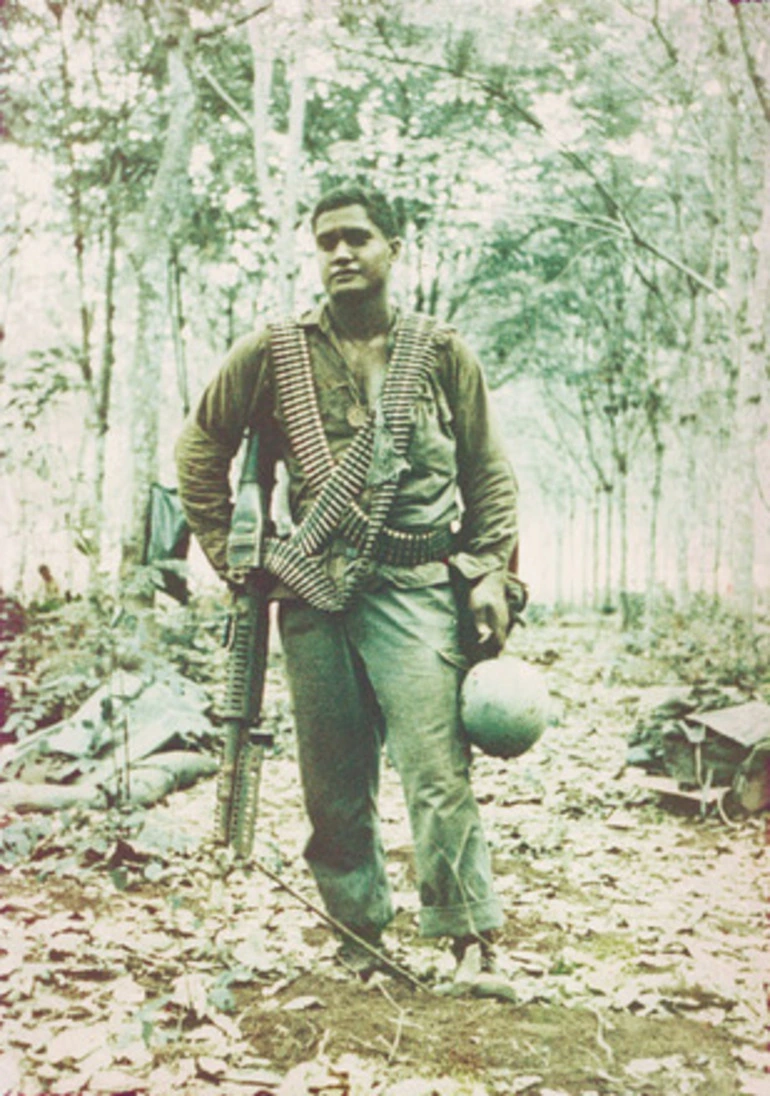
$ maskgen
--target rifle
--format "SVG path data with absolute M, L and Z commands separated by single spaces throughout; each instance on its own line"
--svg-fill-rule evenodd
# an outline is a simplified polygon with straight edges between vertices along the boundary
M 269 505 L 273 482 L 273 463 L 265 458 L 264 449 L 256 432 L 252 431 L 249 437 L 227 543 L 227 563 L 236 587 L 228 628 L 227 644 L 229 649 L 226 696 L 222 713 L 225 729 L 217 790 L 215 841 L 232 847 L 237 857 L 248 858 L 253 847 L 262 763 L 265 751 L 273 742 L 272 733 L 261 729 L 261 713 L 268 653 L 270 575 L 262 567 L 262 545 L 269 516 Z

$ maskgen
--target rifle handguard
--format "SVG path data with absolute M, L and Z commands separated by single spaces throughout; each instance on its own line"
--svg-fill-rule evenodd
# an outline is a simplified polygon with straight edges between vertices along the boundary
M 257 482 L 241 484 L 231 521 L 231 526 L 227 544 L 227 560 L 229 571 L 233 576 L 245 574 L 262 566 L 262 541 L 264 533 L 263 502 L 263 490 Z
M 227 544 L 228 579 L 233 584 L 235 596 L 228 631 L 229 658 L 226 695 L 222 713 L 225 723 L 217 796 L 215 840 L 232 846 L 237 856 L 246 858 L 250 855 L 254 838 L 262 760 L 265 748 L 272 744 L 272 735 L 261 730 L 260 724 L 268 651 L 270 577 L 262 568 L 262 544 L 269 513 L 269 499 L 273 478 L 272 463 L 266 460 L 257 433 L 252 433 L 249 439 Z

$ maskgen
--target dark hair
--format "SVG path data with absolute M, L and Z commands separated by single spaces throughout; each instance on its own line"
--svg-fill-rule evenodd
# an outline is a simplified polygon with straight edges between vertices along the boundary
M 399 226 L 394 210 L 385 195 L 376 189 L 354 182 L 348 182 L 336 186 L 322 195 L 313 210 L 311 222 L 313 230 L 321 214 L 347 206 L 358 205 L 363 207 L 372 223 L 380 230 L 387 239 L 392 239 L 399 235 Z

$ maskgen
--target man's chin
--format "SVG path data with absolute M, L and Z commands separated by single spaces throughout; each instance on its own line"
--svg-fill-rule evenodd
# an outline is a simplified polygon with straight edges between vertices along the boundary
M 370 287 L 357 282 L 353 279 L 334 279 L 326 289 L 330 297 L 336 300 L 346 298 L 362 298 L 370 295 L 371 291 Z

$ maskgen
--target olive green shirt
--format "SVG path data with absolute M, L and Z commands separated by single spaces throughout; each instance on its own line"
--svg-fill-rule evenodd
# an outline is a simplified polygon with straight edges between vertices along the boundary
M 479 362 L 452 329 L 440 329 L 436 334 L 436 365 L 414 401 L 414 428 L 406 456 L 408 467 L 402 476 L 387 523 L 398 530 L 420 532 L 454 524 L 459 530 L 456 552 L 449 561 L 471 580 L 506 565 L 517 539 L 516 482 L 492 416 L 487 388 Z M 263 328 L 236 341 L 184 428 L 176 448 L 180 497 L 192 530 L 215 569 L 223 577 L 226 573 L 226 543 L 232 509 L 230 466 L 246 432 L 255 427 L 278 460 L 284 461 L 288 474 L 290 515 L 297 524 L 313 500 L 308 483 L 289 446 L 286 425 L 274 383 L 268 329 Z M 333 457 L 338 460 L 351 442 L 367 402 L 343 356 L 326 305 L 299 317 L 308 341 L 320 413 Z M 400 586 L 430 585 L 447 579 L 446 563 L 436 562 L 409 568 L 377 565 L 377 576 Z M 398 321 L 397 317 L 387 346 L 391 355 Z M 367 508 L 367 488 L 358 500 Z

